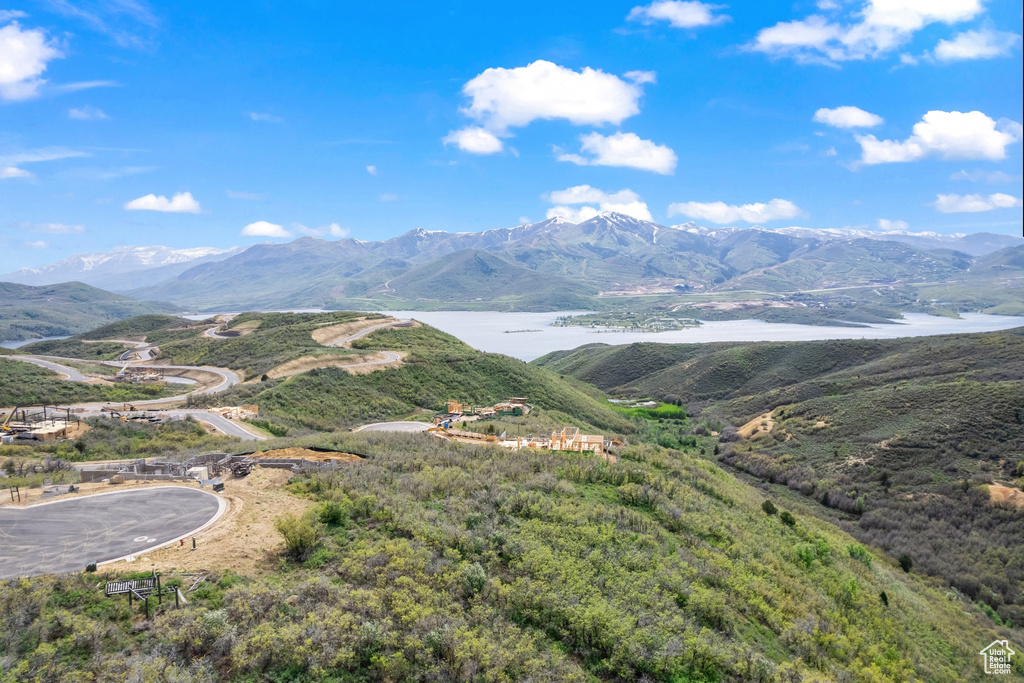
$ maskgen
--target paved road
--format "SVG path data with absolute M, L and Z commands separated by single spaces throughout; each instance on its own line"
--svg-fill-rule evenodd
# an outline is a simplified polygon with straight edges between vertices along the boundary
M 355 428 L 351 431 L 372 431 L 395 432 L 424 432 L 432 426 L 428 423 L 414 422 L 387 422 L 383 423 L 375 423 Z
M 66 380 L 78 382 L 85 382 L 89 379 L 77 370 L 45 359 L 45 357 L 36 357 L 16 355 L 6 355 L 2 358 L 17 360 L 33 364 L 53 371 L 65 376 Z
M 189 415 L 208 423 L 226 434 L 246 440 L 266 440 L 266 437 L 250 431 L 236 422 L 205 410 L 191 409 L 172 409 L 163 411 L 172 415 L 185 416 Z M 36 357 L 16 355 L 10 355 L 3 358 L 11 358 L 41 366 L 67 376 L 68 381 L 85 382 L 89 379 L 74 369 L 46 359 L 75 360 L 56 357 Z M 146 366 L 156 369 L 203 370 L 219 375 L 223 379 L 220 384 L 212 388 L 191 392 L 197 394 L 221 392 L 240 382 L 238 375 L 229 370 L 209 367 L 167 366 Z M 171 402 L 184 400 L 188 394 L 164 398 L 129 402 L 134 406 L 141 407 L 165 404 Z M 83 408 L 86 414 L 98 414 L 106 404 L 102 403 L 71 404 L 72 409 Z M 104 364 L 118 366 L 122 364 L 112 361 L 100 361 Z
M 195 532 L 216 517 L 223 508 L 223 501 L 213 494 L 185 487 L 160 487 L 73 498 L 23 508 L 0 507 L 0 580 L 23 576 L 80 571 L 90 562 L 105 562 L 159 547 Z
M 189 416 L 208 423 L 229 436 L 235 436 L 243 440 L 267 440 L 264 436 L 249 431 L 241 423 L 226 418 L 218 414 L 204 410 L 192 409 L 174 409 L 159 412 L 172 415 L 184 417 Z

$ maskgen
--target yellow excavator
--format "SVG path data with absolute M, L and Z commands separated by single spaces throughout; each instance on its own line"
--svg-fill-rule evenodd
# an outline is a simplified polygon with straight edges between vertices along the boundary
M 10 434 L 14 432 L 9 426 L 10 421 L 18 410 L 19 406 L 15 406 L 13 410 L 8 414 L 6 418 L 0 426 L 0 431 L 4 434 Z

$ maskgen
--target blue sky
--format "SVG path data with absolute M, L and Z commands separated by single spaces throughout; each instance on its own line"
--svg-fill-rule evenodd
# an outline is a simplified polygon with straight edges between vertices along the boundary
M 844 227 L 1022 234 L 1022 13 L 1019 2 L 970 0 L 833 0 L 741 3 L 659 2 L 380 3 L 290 2 L 145 3 L 140 0 L 44 0 L 0 4 L 0 239 L 10 270 L 122 245 L 229 246 L 310 234 L 380 240 L 416 228 L 472 232 L 560 215 L 576 219 L 615 208 L 666 224 Z

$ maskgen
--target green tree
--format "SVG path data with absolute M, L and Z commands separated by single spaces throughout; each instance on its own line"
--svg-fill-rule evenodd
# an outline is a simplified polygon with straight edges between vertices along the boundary
M 284 538 L 287 552 L 298 561 L 304 561 L 319 547 L 324 535 L 325 528 L 315 509 L 309 509 L 302 515 L 287 514 L 279 517 L 275 520 L 275 528 Z
M 777 509 L 775 505 L 771 501 L 766 499 L 762 504 L 762 509 L 767 515 L 772 516 L 777 513 Z
M 914 564 L 912 558 L 907 554 L 903 554 L 897 559 L 900 565 L 904 572 L 910 572 Z
M 796 520 L 794 516 L 788 511 L 783 511 L 780 515 L 781 521 L 786 525 L 792 527 L 796 525 Z

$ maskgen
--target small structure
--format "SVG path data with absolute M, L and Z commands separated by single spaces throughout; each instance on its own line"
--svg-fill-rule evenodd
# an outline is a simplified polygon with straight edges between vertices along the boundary
M 217 414 L 227 419 L 240 420 L 249 420 L 257 418 L 259 413 L 259 409 L 257 405 L 244 405 L 240 406 L 234 406 L 211 408 L 210 412 Z

